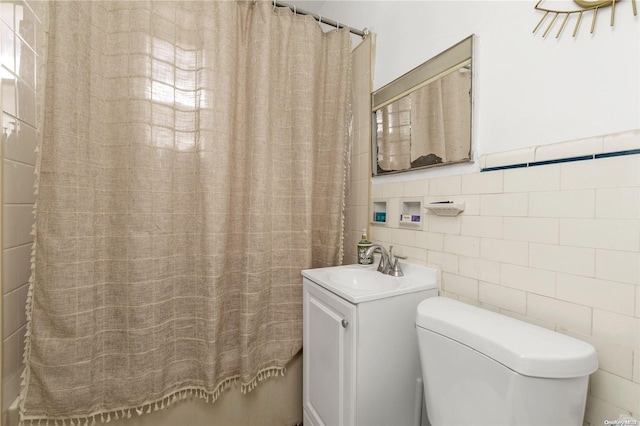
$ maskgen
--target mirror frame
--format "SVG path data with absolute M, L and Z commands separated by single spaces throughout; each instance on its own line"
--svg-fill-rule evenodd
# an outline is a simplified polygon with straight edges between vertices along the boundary
M 371 96 L 372 127 L 371 136 L 371 146 L 372 176 L 392 174 L 462 163 L 472 162 L 473 142 L 473 129 L 474 77 L 473 68 L 475 35 L 473 34 L 394 80 L 381 88 L 373 92 Z M 405 96 L 450 73 L 467 65 L 471 65 L 472 72 L 470 100 L 471 104 L 470 142 L 468 158 L 459 160 L 400 170 L 389 171 L 381 174 L 376 173 L 378 168 L 376 130 L 377 126 L 376 117 L 377 110 Z

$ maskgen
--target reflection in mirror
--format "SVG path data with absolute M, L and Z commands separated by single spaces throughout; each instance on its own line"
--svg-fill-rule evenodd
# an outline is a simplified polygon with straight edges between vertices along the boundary
M 372 97 L 374 126 L 373 143 L 373 174 L 393 173 L 441 165 L 471 161 L 472 69 L 473 35 L 375 92 Z

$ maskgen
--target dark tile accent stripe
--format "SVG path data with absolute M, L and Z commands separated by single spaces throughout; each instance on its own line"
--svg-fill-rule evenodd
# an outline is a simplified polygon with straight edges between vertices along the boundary
M 590 155 L 586 156 L 581 156 L 565 158 L 549 160 L 534 162 L 529 163 L 529 166 L 536 166 L 553 164 L 571 162 L 589 160 L 593 159 L 594 157 L 593 155 Z
M 614 152 L 605 153 L 597 154 L 596 153 L 595 158 L 607 158 L 611 157 L 629 155 L 640 154 L 640 149 L 632 149 L 634 150 L 629 150 Z
M 510 165 L 491 167 L 481 169 L 481 172 L 489 171 L 502 170 L 507 169 L 524 168 L 528 167 L 528 163 L 522 163 L 518 164 Z
M 633 150 L 628 150 L 612 152 L 581 156 L 556 159 L 527 163 L 521 163 L 510 165 L 483 168 L 479 171 L 483 172 L 530 167 L 562 163 L 580 161 L 590 160 L 594 159 L 615 157 L 619 156 L 634 155 L 640 154 L 640 149 L 631 149 Z

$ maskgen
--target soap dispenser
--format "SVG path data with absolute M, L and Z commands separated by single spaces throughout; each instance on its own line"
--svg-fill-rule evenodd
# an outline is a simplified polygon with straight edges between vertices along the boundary
M 368 240 L 367 235 L 366 229 L 364 229 L 362 235 L 362 239 L 358 242 L 357 246 L 358 262 L 360 264 L 373 264 L 373 256 L 366 258 L 365 255 L 366 250 L 373 245 L 371 241 Z

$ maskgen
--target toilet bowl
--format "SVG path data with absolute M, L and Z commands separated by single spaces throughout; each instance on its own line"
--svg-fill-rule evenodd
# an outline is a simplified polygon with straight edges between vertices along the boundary
M 582 426 L 585 407 L 589 375 L 598 369 L 596 350 L 587 343 L 553 331 L 444 297 L 434 297 L 422 301 L 417 308 L 416 326 L 422 370 L 427 417 L 432 426 L 499 426 L 545 426 L 553 424 Z

